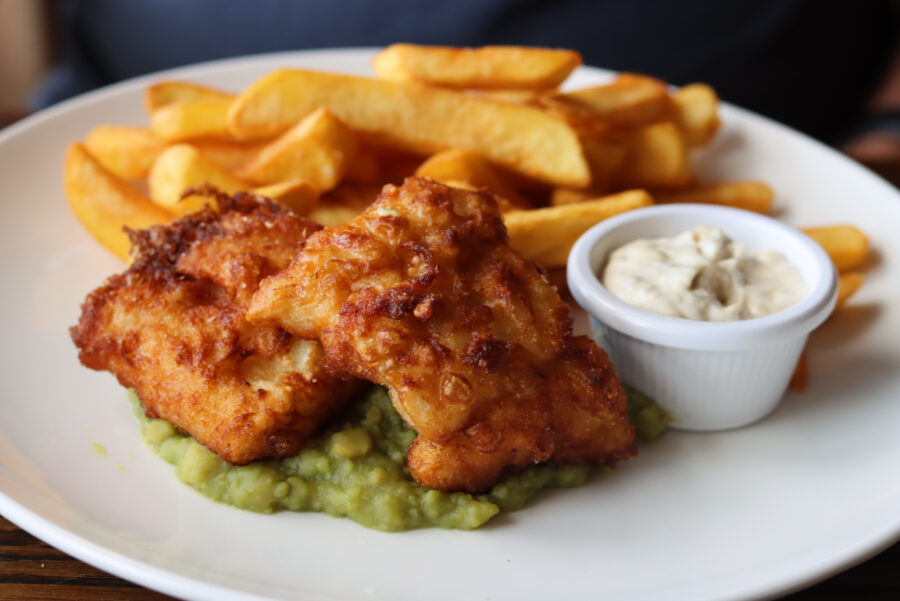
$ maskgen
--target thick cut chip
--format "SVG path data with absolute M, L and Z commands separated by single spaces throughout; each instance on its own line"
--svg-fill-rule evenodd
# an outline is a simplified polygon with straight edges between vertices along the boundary
M 181 144 L 171 146 L 161 153 L 154 165 L 148 179 L 148 186 L 152 201 L 181 217 L 202 208 L 209 201 L 205 195 L 191 193 L 192 189 L 209 185 L 229 194 L 246 191 L 271 199 L 301 215 L 309 214 L 318 204 L 319 190 L 304 180 L 288 180 L 252 189 L 227 169 L 205 155 L 194 145 Z
M 540 106 L 540 99 L 542 92 L 533 90 L 501 89 L 469 89 L 465 92 L 477 97 L 503 103 L 512 104 Z
M 501 211 L 511 210 L 517 208 L 528 208 L 530 203 L 508 182 L 478 153 L 471 151 L 456 149 L 451 149 L 434 155 L 425 161 L 416 171 L 415 176 L 426 177 L 448 184 L 455 182 L 463 182 L 471 187 L 477 188 L 484 187 L 497 197 L 501 205 Z
M 144 98 L 147 112 L 151 113 L 168 105 L 185 102 L 231 101 L 235 96 L 231 93 L 185 81 L 175 80 L 164 80 L 151 85 L 146 88 Z
M 628 135 L 626 143 L 627 151 L 623 166 L 616 176 L 620 185 L 626 187 L 642 187 L 675 188 L 684 187 L 691 182 L 691 169 L 688 148 L 680 131 L 674 124 L 667 122 L 660 122 L 637 130 Z
M 591 122 L 597 120 L 605 123 L 633 127 L 649 124 L 661 119 L 670 109 L 670 99 L 665 82 L 643 75 L 622 73 L 612 83 L 563 93 L 548 94 L 540 99 L 542 103 L 549 108 L 577 121 Z
M 492 485 L 502 473 L 543 461 L 613 463 L 632 454 L 633 429 L 625 414 L 625 394 L 605 354 L 590 339 L 572 336 L 570 310 L 537 266 L 508 247 L 504 225 L 490 193 L 452 188 L 424 178 L 409 178 L 402 187 L 389 186 L 369 209 L 351 222 L 315 233 L 288 269 L 264 281 L 247 311 L 251 321 L 281 326 L 298 336 L 321 339 L 330 368 L 386 386 L 398 411 L 419 436 L 408 451 L 410 471 L 420 484 L 444 490 L 482 491 Z
M 304 180 L 290 180 L 253 189 L 252 193 L 275 201 L 279 204 L 287 207 L 299 215 L 308 215 L 316 208 L 319 198 L 319 191 Z
M 547 269 L 565 265 L 570 251 L 577 239 L 594 225 L 605 219 L 627 211 L 653 205 L 653 199 L 644 190 L 631 190 L 612 195 L 580 202 L 523 211 L 514 211 L 504 214 L 504 220 L 508 231 L 510 247 Z
M 336 379 L 325 372 L 323 350 L 317 342 L 299 339 L 276 327 L 254 326 L 244 319 L 245 306 L 261 279 L 286 266 L 318 226 L 273 204 L 248 195 L 219 197 L 220 213 L 210 208 L 167 226 L 158 226 L 132 234 L 137 250 L 135 263 L 124 273 L 114 276 L 87 297 L 80 320 L 71 333 L 86 367 L 112 372 L 124 386 L 133 387 L 148 415 L 165 418 L 228 461 L 241 464 L 264 457 L 283 457 L 295 453 L 306 438 L 347 399 L 357 384 Z
M 592 190 L 586 189 L 577 189 L 561 187 L 557 187 L 552 190 L 550 200 L 550 206 L 560 206 L 578 203 L 602 196 L 602 194 L 598 194 Z
M 583 151 L 591 172 L 593 190 L 610 192 L 616 189 L 621 172 L 628 156 L 628 145 L 622 140 L 597 138 L 585 135 L 582 139 Z
M 850 225 L 833 225 L 817 227 L 804 228 L 803 231 L 821 245 L 829 255 L 838 271 L 842 273 L 860 268 L 868 257 L 869 243 L 867 236 L 859 229 Z
M 165 143 L 154 136 L 148 128 L 111 125 L 101 125 L 93 128 L 87 135 L 84 144 L 88 150 L 103 166 L 116 175 L 125 179 L 137 179 L 146 177 L 155 160 L 165 147 Z
M 341 180 L 355 156 L 358 144 L 354 133 L 330 111 L 323 108 L 312 113 L 280 137 L 261 150 L 255 159 L 240 172 L 242 179 L 262 185 L 294 179 L 304 180 L 323 192 L 334 188 Z
M 190 143 L 204 156 L 232 172 L 237 173 L 257 157 L 258 153 L 266 146 L 267 141 L 203 140 L 195 140 Z
M 67 152 L 64 175 L 64 186 L 69 205 L 72 211 L 88 232 L 105 247 L 124 260 L 128 260 L 130 243 L 123 227 L 142 228 L 170 221 L 173 215 L 154 204 L 129 184 L 109 171 L 80 144 L 72 144 Z
M 854 295 L 864 282 L 864 275 L 858 272 L 848 272 L 840 275 L 838 281 L 838 295 L 836 307 L 844 305 L 850 297 Z
M 210 100 L 206 101 L 180 102 L 167 105 L 154 111 L 151 115 L 151 128 L 157 137 L 168 142 L 176 142 L 199 139 L 211 139 L 230 140 L 235 139 L 227 127 L 227 117 L 232 101 L 228 100 Z
M 394 44 L 379 52 L 373 60 L 373 67 L 379 78 L 398 81 L 417 81 L 433 85 L 464 89 L 545 90 L 559 86 L 582 61 L 581 56 L 573 50 L 510 46 L 490 46 L 471 48 Z
M 191 188 L 205 184 L 210 184 L 230 194 L 249 188 L 245 183 L 219 164 L 201 154 L 197 148 L 188 144 L 178 144 L 168 148 L 159 155 L 150 172 L 148 182 L 150 196 L 155 203 L 182 217 L 202 207 L 207 201 L 203 196 L 193 195 L 183 198 L 185 191 Z
M 704 185 L 676 191 L 653 193 L 654 201 L 661 203 L 693 203 L 714 204 L 744 209 L 765 214 L 771 210 L 774 198 L 774 193 L 771 187 L 762 182 L 746 181 L 742 182 L 732 182 Z
M 690 147 L 703 146 L 710 142 L 720 127 L 720 121 L 718 115 L 718 97 L 715 91 L 708 85 L 699 83 L 685 86 L 679 89 L 672 97 L 674 120 L 682 132 L 686 142 Z
M 229 128 L 241 137 L 262 137 L 280 134 L 317 109 L 326 107 L 353 129 L 379 144 L 428 155 L 449 148 L 473 149 L 492 162 L 519 173 L 550 184 L 582 187 L 590 184 L 590 174 L 576 134 L 570 125 L 537 108 L 484 100 L 457 91 L 420 85 L 304 70 L 280 70 L 269 74 L 254 83 L 236 99 L 229 113 Z

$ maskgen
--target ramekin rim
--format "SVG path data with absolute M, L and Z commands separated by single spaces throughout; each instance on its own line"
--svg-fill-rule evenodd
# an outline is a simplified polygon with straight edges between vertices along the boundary
M 634 338 L 666 346 L 699 350 L 735 350 L 769 344 L 791 337 L 806 335 L 828 317 L 837 301 L 837 279 L 834 266 L 822 247 L 800 231 L 770 217 L 730 207 L 686 203 L 647 207 L 626 212 L 603 221 L 586 231 L 575 243 L 568 258 L 567 279 L 570 291 L 578 304 L 602 323 Z M 707 322 L 664 316 L 632 306 L 609 292 L 602 284 L 591 268 L 591 254 L 601 239 L 625 225 L 662 216 L 696 216 L 700 226 L 704 215 L 738 217 L 750 227 L 763 227 L 783 238 L 790 237 L 811 255 L 818 273 L 807 296 L 794 306 L 772 315 L 747 320 Z

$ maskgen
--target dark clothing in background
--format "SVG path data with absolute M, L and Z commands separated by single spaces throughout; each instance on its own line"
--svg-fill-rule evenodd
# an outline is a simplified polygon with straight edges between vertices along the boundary
M 774 118 L 828 142 L 834 142 L 852 126 L 891 56 L 896 25 L 892 2 L 874 0 L 863 2 L 796 0 L 640 0 L 451 0 L 439 3 L 420 0 L 67 0 L 52 4 L 60 12 L 61 60 L 37 100 L 41 107 L 115 81 L 171 67 L 226 57 L 292 49 L 386 45 L 395 42 L 459 45 L 516 44 L 574 48 L 581 52 L 587 65 L 652 74 L 675 84 L 704 81 L 716 87 L 722 98 Z

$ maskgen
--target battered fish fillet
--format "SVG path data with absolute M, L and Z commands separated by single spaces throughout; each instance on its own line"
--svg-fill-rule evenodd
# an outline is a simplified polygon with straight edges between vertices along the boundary
M 442 490 L 478 492 L 489 488 L 503 474 L 542 461 L 610 464 L 633 454 L 633 429 L 625 413 L 626 396 L 606 356 L 589 338 L 572 336 L 570 310 L 537 267 L 510 249 L 495 200 L 490 194 L 451 188 L 428 179 L 410 178 L 400 187 L 389 186 L 369 209 L 351 222 L 314 233 L 290 267 L 263 282 L 251 302 L 247 316 L 251 321 L 279 325 L 298 336 L 322 340 L 329 368 L 386 386 L 398 411 L 418 435 L 408 452 L 408 465 L 419 484 Z
M 322 422 L 341 406 L 358 385 L 325 373 L 323 348 L 317 342 L 300 339 L 277 327 L 251 325 L 244 317 L 246 305 L 261 279 L 287 266 L 309 235 L 321 227 L 267 201 L 249 195 L 219 196 L 219 211 L 209 208 L 168 225 L 130 233 L 136 258 L 130 268 L 90 294 L 82 306 L 82 317 L 71 333 L 85 367 L 112 372 L 124 386 L 134 387 L 148 416 L 165 418 L 228 461 L 239 464 L 266 457 L 280 457 L 293 455 Z

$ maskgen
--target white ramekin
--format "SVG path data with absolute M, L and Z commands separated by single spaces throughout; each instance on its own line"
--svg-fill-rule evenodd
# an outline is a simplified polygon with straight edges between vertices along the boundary
M 827 318 L 835 306 L 837 295 L 837 277 L 831 261 L 819 244 L 797 230 L 765 216 L 741 210 L 712 205 L 672 204 L 634 210 L 603 221 L 586 232 L 575 244 L 568 258 L 567 279 L 572 296 L 588 312 L 595 339 L 608 353 L 623 382 L 646 395 L 671 412 L 675 420 L 671 427 L 689 430 L 718 430 L 739 427 L 758 420 L 772 411 L 783 396 L 809 333 Z M 635 239 L 674 235 L 701 225 L 719 226 L 733 241 L 745 243 L 751 251 L 778 250 L 798 269 L 809 287 L 809 293 L 800 303 L 779 313 L 760 318 L 727 322 L 705 322 L 662 316 L 630 305 L 610 293 L 596 276 L 605 266 L 608 253 Z

